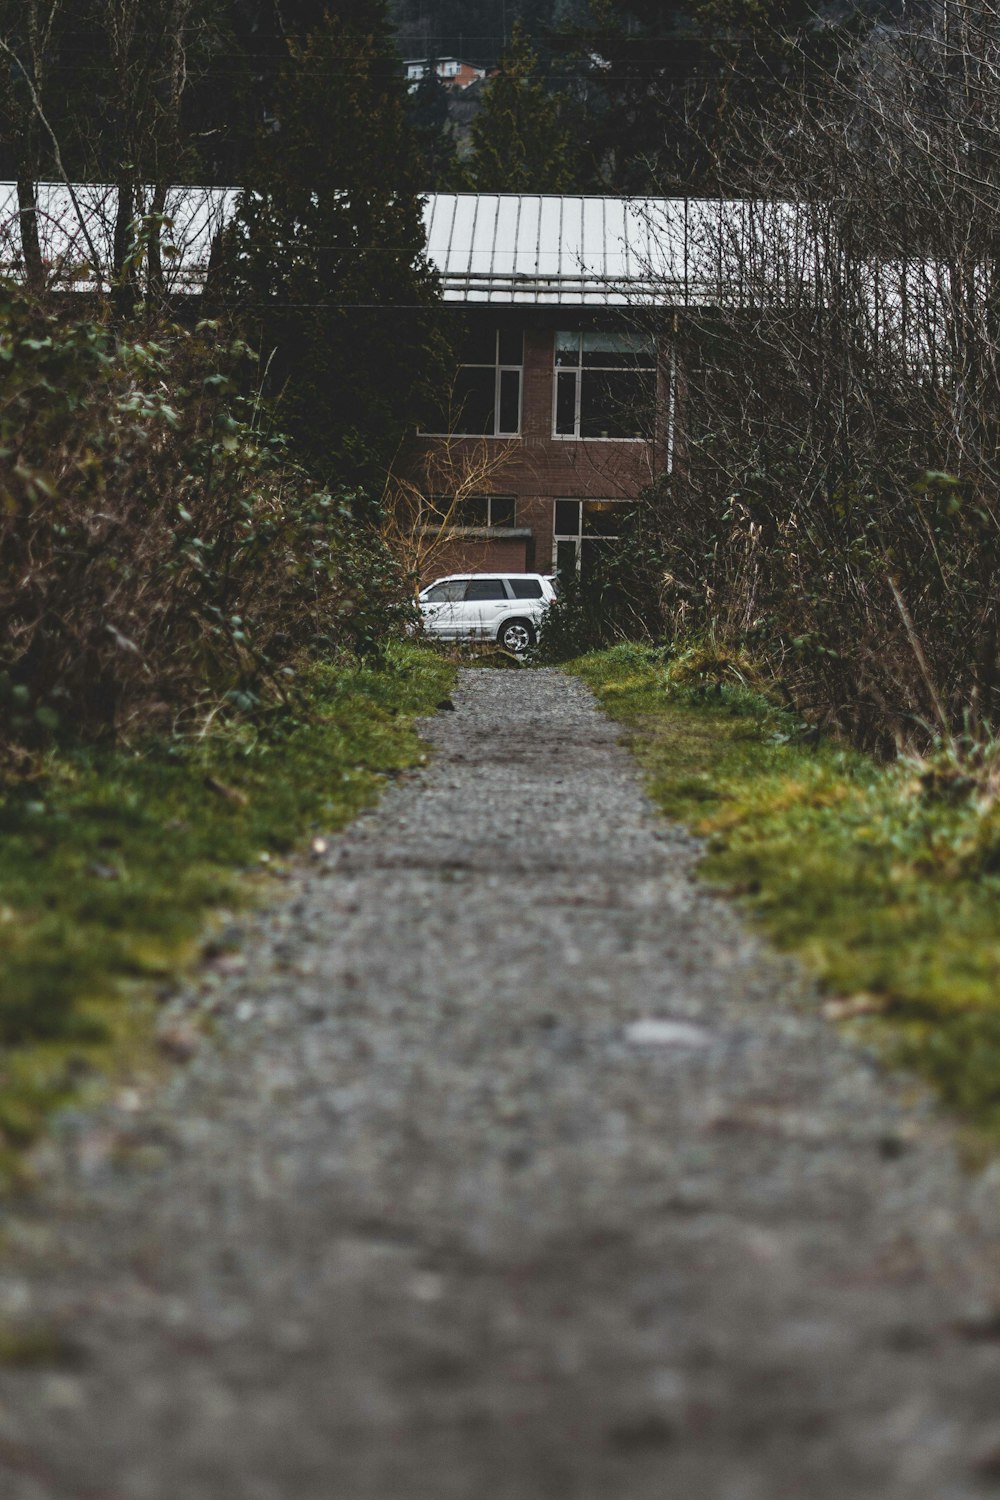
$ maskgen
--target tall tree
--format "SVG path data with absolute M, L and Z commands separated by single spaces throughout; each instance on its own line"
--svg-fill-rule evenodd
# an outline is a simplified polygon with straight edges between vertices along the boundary
M 499 70 L 485 91 L 483 105 L 471 128 L 471 151 L 464 168 L 469 186 L 478 191 L 538 192 L 559 193 L 572 191 L 576 177 L 570 130 L 565 118 L 566 100 L 550 91 L 540 73 L 539 58 L 521 24 L 515 24 L 510 45 L 500 60 Z
M 427 72 L 410 94 L 409 119 L 422 149 L 425 166 L 424 186 L 430 191 L 446 191 L 456 186 L 457 168 L 454 131 L 450 121 L 448 92 L 436 73 L 436 58 L 430 57 Z
M 423 253 L 425 240 L 419 195 L 424 167 L 407 119 L 407 95 L 383 0 L 339 0 L 305 41 L 292 41 L 276 98 L 277 129 L 265 134 L 233 228 L 223 280 L 260 343 L 270 392 L 280 395 L 282 425 L 294 435 L 315 472 L 328 481 L 377 482 L 407 422 L 416 414 L 435 369 L 430 352 L 437 344 L 437 283 Z
M 37 185 L 42 162 L 51 156 L 50 126 L 46 112 L 50 66 L 56 46 L 55 34 L 61 8 L 60 0 L 5 0 L 0 9 L 0 64 L 6 84 L 2 93 L 2 111 L 13 156 L 16 179 L 22 254 L 27 282 L 35 290 L 44 283 L 44 269 L 38 222 Z
M 181 150 L 181 109 L 186 77 L 185 59 L 190 36 L 194 0 L 100 0 L 97 15 L 110 60 L 111 169 L 118 194 L 113 245 L 113 274 L 126 305 L 138 291 L 134 254 L 137 220 L 142 210 L 142 188 L 145 181 L 154 184 L 148 238 L 152 289 L 157 292 L 162 286 L 157 215 L 162 213 L 168 187 L 177 175 Z

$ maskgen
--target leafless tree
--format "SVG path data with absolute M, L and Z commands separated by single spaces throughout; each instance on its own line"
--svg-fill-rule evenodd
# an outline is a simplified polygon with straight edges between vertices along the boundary
M 144 252 L 148 259 L 150 295 L 160 296 L 163 289 L 161 228 L 168 187 L 176 178 L 181 150 L 181 108 L 187 77 L 187 52 L 192 22 L 193 0 L 100 0 L 99 16 L 108 49 L 115 105 L 111 131 L 116 161 L 117 206 L 113 240 L 113 275 L 121 304 L 127 308 L 139 295 L 139 269 Z M 144 202 L 144 184 L 152 184 L 151 201 Z
M 469 500 L 496 492 L 510 463 L 520 456 L 516 443 L 497 444 L 445 436 L 429 444 L 415 468 L 409 462 L 389 472 L 383 504 L 382 538 L 404 571 L 416 582 L 425 579 L 434 561 L 455 538 L 456 527 L 462 526 Z
M 970 744 L 1000 729 L 1000 268 L 1000 10 L 994 0 L 945 1 L 922 20 L 872 31 L 823 76 L 789 85 L 778 110 L 744 116 L 731 131 L 732 154 L 716 160 L 725 201 L 689 223 L 676 398 L 683 418 L 662 543 L 674 623 L 754 641 L 794 700 L 869 746 L 887 750 L 940 735 Z
M 21 246 L 27 283 L 34 291 L 44 286 L 45 270 L 39 235 L 37 189 L 42 141 L 52 133 L 45 114 L 45 99 L 48 81 L 48 66 L 54 30 L 61 9 L 61 0 L 7 0 L 0 11 L 0 50 L 4 55 L 7 78 L 5 102 L 11 129 L 17 148 L 17 191 Z

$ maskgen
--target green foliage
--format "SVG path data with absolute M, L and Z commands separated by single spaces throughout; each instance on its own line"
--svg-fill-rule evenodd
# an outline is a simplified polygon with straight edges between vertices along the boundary
M 470 153 L 464 165 L 468 184 L 475 191 L 498 192 L 562 193 L 572 191 L 577 177 L 568 126 L 565 122 L 566 102 L 551 92 L 539 74 L 539 60 L 521 24 L 515 24 L 509 47 L 502 56 L 497 74 L 490 80 L 482 107 L 472 124 Z
M 799 953 L 830 990 L 849 998 L 843 1012 L 872 1013 L 886 1048 L 932 1078 L 947 1100 L 992 1131 L 1000 1130 L 1000 941 L 996 921 L 1000 868 L 990 857 L 1000 844 L 992 794 L 993 757 L 984 762 L 981 776 L 955 787 L 955 759 L 944 749 L 931 761 L 880 766 L 867 757 L 812 735 L 808 726 L 768 702 L 753 686 L 750 663 L 714 662 L 711 647 L 657 650 L 625 644 L 574 664 L 609 713 L 625 723 L 654 799 L 669 816 L 688 823 L 708 841 L 702 875 L 741 896 L 779 945 Z
M 365 651 L 405 624 L 412 610 L 405 581 L 373 529 L 355 520 L 356 497 L 323 489 L 290 461 L 283 440 L 260 430 L 258 406 L 236 394 L 250 352 L 220 324 L 154 328 L 129 341 L 98 321 L 69 322 L 8 289 L 0 294 L 0 702 L 0 765 L 5 747 L 45 745 L 54 733 L 83 738 L 137 737 L 152 727 L 187 725 L 223 708 L 255 711 L 286 696 L 297 664 L 315 652 L 347 647 Z
M 457 161 L 455 133 L 451 124 L 449 110 L 449 92 L 433 69 L 434 59 L 430 58 L 431 67 L 410 94 L 408 117 L 423 157 L 423 186 L 427 191 L 442 192 L 454 190 L 460 185 L 460 174 Z
M 375 798 L 385 773 L 415 763 L 423 756 L 411 717 L 430 711 L 450 685 L 452 670 L 430 651 L 394 645 L 371 667 L 345 663 L 314 667 L 301 682 L 296 705 L 275 713 L 263 727 L 234 723 L 194 740 L 152 742 L 143 754 L 79 752 L 47 756 L 31 780 L 7 784 L 0 793 L 0 1041 L 5 1051 L 0 1083 L 0 1151 L 33 1136 L 46 1110 L 69 1094 L 89 1066 L 107 1062 L 107 1045 L 148 1031 L 146 991 L 135 982 L 167 978 L 194 952 L 210 908 L 249 901 L 260 888 L 247 874 L 265 873 L 311 829 L 330 832 Z
M 660 635 L 663 615 L 659 600 L 662 571 L 662 551 L 658 531 L 659 522 L 653 507 L 643 498 L 636 504 L 621 535 L 613 540 L 590 544 L 585 540 L 583 565 L 579 574 L 574 570 L 560 576 L 559 596 L 545 614 L 536 651 L 537 660 L 556 663 L 621 640 L 654 640 Z
M 344 15 L 344 6 L 328 13 L 305 40 L 291 43 L 276 105 L 280 129 L 263 137 L 229 240 L 223 285 L 262 350 L 267 390 L 276 397 L 281 423 L 297 444 L 301 458 L 323 482 L 380 485 L 404 429 L 420 413 L 440 373 L 437 361 L 446 354 L 438 330 L 436 280 L 425 258 L 419 193 L 424 186 L 419 144 L 407 120 L 408 105 L 399 57 L 392 46 L 382 0 L 370 0 L 359 17 Z
M 616 637 L 615 620 L 615 586 L 606 568 L 598 566 L 581 579 L 574 570 L 560 575 L 558 596 L 549 607 L 543 619 L 534 655 L 539 662 L 550 663 L 566 661 L 585 652 L 603 647 Z

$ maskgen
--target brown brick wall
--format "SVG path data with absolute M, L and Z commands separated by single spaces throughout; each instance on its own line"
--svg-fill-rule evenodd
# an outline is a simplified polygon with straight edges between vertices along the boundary
M 529 571 L 526 560 L 527 543 L 525 539 L 491 539 L 481 540 L 459 539 L 441 544 L 434 552 L 425 569 L 421 582 L 425 584 L 448 574 L 471 572 L 520 572 Z
M 517 526 L 532 528 L 534 557 L 521 560 L 517 570 L 549 572 L 552 566 L 553 501 L 558 498 L 632 499 L 652 477 L 656 461 L 654 444 L 608 440 L 553 440 L 553 331 L 549 328 L 526 328 L 520 439 L 449 439 L 453 463 L 472 460 L 477 453 L 506 454 L 505 460 L 484 488 L 496 494 L 514 494 L 518 499 Z M 417 436 L 405 448 L 397 468 L 418 483 L 429 449 L 442 450 L 441 440 Z M 439 567 L 441 551 L 434 558 L 434 577 L 449 571 L 467 571 L 514 567 L 509 561 Z M 465 542 L 455 544 L 455 556 L 465 556 Z M 566 325 L 573 327 L 572 315 L 567 316 Z

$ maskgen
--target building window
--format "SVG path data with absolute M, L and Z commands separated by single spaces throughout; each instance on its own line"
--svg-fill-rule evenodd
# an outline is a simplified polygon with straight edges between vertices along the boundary
M 454 527 L 511 529 L 516 526 L 517 507 L 515 496 L 474 495 L 458 498 L 440 493 L 422 501 L 419 522 L 423 527 L 448 525 Z
M 621 536 L 632 508 L 630 501 L 559 499 L 554 502 L 553 551 L 553 567 L 558 574 L 585 573 L 589 562 L 595 557 L 596 551 Z
M 655 339 L 634 333 L 558 332 L 555 338 L 554 436 L 562 438 L 648 440 L 652 437 L 656 370 Z
M 465 436 L 516 436 L 520 433 L 523 354 L 523 332 L 486 327 L 468 330 L 460 350 L 460 362 L 451 396 L 450 408 L 439 411 L 427 431 L 431 434 Z
M 511 496 L 476 495 L 465 497 L 456 503 L 454 514 L 455 525 L 495 528 L 513 528 L 516 524 L 516 499 Z

